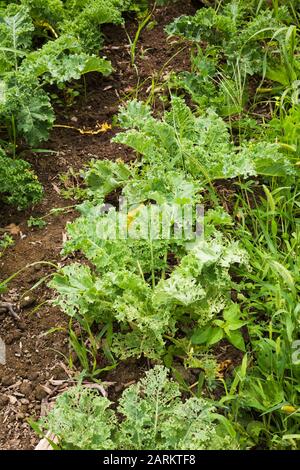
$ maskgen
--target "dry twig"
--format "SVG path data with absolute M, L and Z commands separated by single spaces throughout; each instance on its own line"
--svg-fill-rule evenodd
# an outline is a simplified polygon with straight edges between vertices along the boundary
M 18 321 L 20 321 L 20 319 L 19 315 L 15 312 L 14 307 L 14 306 L 12 303 L 0 301 L 0 313 L 7 313 L 14 319 Z

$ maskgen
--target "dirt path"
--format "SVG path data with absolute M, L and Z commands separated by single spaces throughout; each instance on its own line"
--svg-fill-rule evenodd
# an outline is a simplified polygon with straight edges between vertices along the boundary
M 23 295 L 39 281 L 53 272 L 53 268 L 46 265 L 36 265 L 23 271 L 10 285 L 3 298 L 17 303 L 23 294 L 22 322 L 18 325 L 8 316 L 0 315 L 0 335 L 6 344 L 6 366 L 0 366 L 0 449 L 32 449 L 39 440 L 28 424 L 26 419 L 43 414 L 53 399 L 66 385 L 69 378 L 64 355 L 68 357 L 67 318 L 48 302 L 54 295 L 43 282 L 36 290 Z M 14 223 L 20 232 L 15 237 L 15 243 L 0 260 L 0 279 L 5 279 L 12 274 L 30 264 L 42 261 L 60 263 L 60 253 L 65 235 L 65 224 L 77 216 L 74 209 L 64 211 L 60 215 L 47 217 L 47 226 L 43 229 L 28 228 L 27 221 L 30 216 L 38 217 L 45 216 L 54 208 L 63 208 L 77 203 L 63 198 L 64 185 L 59 177 L 71 169 L 78 171 L 92 158 L 130 158 L 129 151 L 109 142 L 116 130 L 94 136 L 84 136 L 73 130 L 55 128 L 45 148 L 56 151 L 53 155 L 31 157 L 31 161 L 45 189 L 45 197 L 40 205 L 24 213 L 20 213 L 8 207 L 0 207 L 0 228 Z M 58 108 L 57 123 L 80 127 L 94 128 L 97 123 L 111 123 L 120 103 L 120 97 L 124 99 L 134 91 L 138 81 L 135 70 L 130 66 L 128 40 L 122 27 L 105 27 L 106 41 L 105 54 L 112 61 L 115 71 L 111 77 L 104 79 L 97 75 L 89 77 L 87 85 L 87 98 L 81 98 L 72 108 Z M 184 51 L 173 57 L 180 49 L 181 45 L 168 43 L 164 31 L 164 26 L 178 15 L 195 12 L 189 2 L 179 2 L 179 5 L 162 8 L 155 13 L 155 24 L 153 29 L 144 31 L 139 42 L 137 63 L 140 83 L 159 71 L 172 58 L 163 73 L 172 70 L 178 71 L 188 67 L 188 52 Z M 128 363 L 110 376 L 116 383 L 112 395 L 138 376 L 138 363 Z M 127 30 L 131 37 L 136 29 L 136 21 L 128 20 Z M 142 86 L 141 96 L 147 90 L 150 80 Z M 55 333 L 45 334 L 51 328 L 59 328 Z

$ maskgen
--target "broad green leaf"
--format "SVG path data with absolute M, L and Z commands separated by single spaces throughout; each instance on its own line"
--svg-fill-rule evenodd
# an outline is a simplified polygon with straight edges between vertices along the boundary
M 200 329 L 193 334 L 191 338 L 192 343 L 195 344 L 202 344 L 206 343 L 208 345 L 212 345 L 218 342 L 223 338 L 224 334 L 222 329 L 218 327 L 209 327 L 203 330 Z
M 226 334 L 227 337 L 230 342 L 234 346 L 238 349 L 245 351 L 245 345 L 243 337 L 241 332 L 234 330 L 236 331 L 231 331 Z

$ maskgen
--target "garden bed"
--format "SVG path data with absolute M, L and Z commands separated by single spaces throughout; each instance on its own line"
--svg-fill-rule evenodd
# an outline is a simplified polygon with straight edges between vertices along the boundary
M 67 365 L 63 355 L 68 355 L 67 318 L 49 302 L 54 295 L 44 282 L 29 295 L 33 303 L 21 309 L 21 327 L 9 317 L 1 316 L 1 335 L 7 346 L 7 365 L 0 368 L 0 449 L 33 449 L 39 439 L 26 421 L 30 417 L 39 417 L 43 408 L 65 385 L 70 380 L 64 369 Z M 66 223 L 73 220 L 77 215 L 74 209 L 47 218 L 47 227 L 40 229 L 28 227 L 27 220 L 31 217 L 40 218 L 50 213 L 51 209 L 62 208 L 76 204 L 75 200 L 63 198 L 62 192 L 66 189 L 59 176 L 68 173 L 71 168 L 76 174 L 93 158 L 121 159 L 128 160 L 134 157 L 131 151 L 110 142 L 116 130 L 95 136 L 81 135 L 77 130 L 54 128 L 45 147 L 54 151 L 53 155 L 44 154 L 29 157 L 45 190 L 44 200 L 37 206 L 21 213 L 8 206 L 0 208 L 1 228 L 14 224 L 18 233 L 14 236 L 14 246 L 9 249 L 0 260 L 0 278 L 5 279 L 26 266 L 41 261 L 59 263 Z M 110 124 L 117 111 L 121 97 L 133 92 L 137 82 L 136 74 L 130 66 L 127 39 L 123 29 L 117 26 L 106 26 L 104 30 L 106 39 L 105 53 L 112 62 L 115 72 L 105 80 L 96 74 L 88 78 L 87 97 L 79 97 L 69 109 L 56 106 L 56 123 L 94 130 L 97 122 Z M 155 14 L 156 24 L 152 30 L 142 32 L 138 49 L 147 51 L 146 57 L 137 61 L 142 80 L 160 70 L 178 49 L 177 45 L 170 46 L 163 28 L 179 14 L 189 14 L 195 10 L 189 4 L 177 7 L 171 6 L 159 9 Z M 24 292 L 32 288 L 39 280 L 53 272 L 53 268 L 37 264 L 19 274 L 11 284 L 4 298 L 14 303 L 18 303 Z M 122 365 L 108 376 L 108 380 L 114 382 L 109 394 L 116 395 L 128 384 L 140 377 L 143 371 L 138 362 L 131 361 Z M 189 54 L 185 51 L 171 60 L 167 69 L 183 70 L 188 64 Z M 136 27 L 136 19 L 129 19 L 126 25 L 129 34 L 134 34 Z M 46 334 L 51 328 L 61 328 L 65 330 Z M 58 391 L 54 379 L 63 382 Z M 71 176 L 70 186 L 76 185 Z

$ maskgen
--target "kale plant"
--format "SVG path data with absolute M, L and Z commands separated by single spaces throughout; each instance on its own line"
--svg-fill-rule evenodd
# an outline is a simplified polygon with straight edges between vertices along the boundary
M 114 0 L 91 0 L 87 2 L 51 0 L 21 0 L 17 3 L 7 2 L 0 11 L 0 123 L 7 128 L 7 134 L 11 143 L 7 147 L 6 167 L 0 173 L 0 187 L 8 202 L 15 204 L 22 208 L 39 200 L 42 192 L 41 187 L 28 171 L 29 165 L 16 158 L 17 143 L 18 139 L 24 139 L 29 146 L 35 147 L 47 139 L 55 119 L 54 112 L 47 89 L 47 85 L 55 85 L 61 88 L 66 84 L 90 72 L 97 72 L 108 76 L 112 70 L 110 62 L 96 55 L 104 42 L 99 27 L 104 23 L 122 23 L 122 11 L 130 7 L 130 1 Z M 20 172 L 18 179 L 19 197 L 16 193 L 15 184 L 17 173 L 22 168 L 26 170 L 24 174 Z M 8 160 L 10 152 L 15 160 Z
M 294 169 L 288 158 L 281 154 L 279 146 L 268 142 L 246 142 L 237 148 L 231 141 L 227 125 L 213 110 L 209 109 L 199 116 L 193 113 L 181 98 L 173 96 L 171 110 L 166 112 L 161 120 L 155 119 L 146 105 L 135 101 L 131 102 L 126 109 L 120 110 L 119 121 L 121 127 L 128 129 L 125 133 L 120 133 L 114 138 L 115 142 L 127 145 L 143 156 L 143 160 L 146 164 L 147 180 L 158 171 L 165 174 L 171 171 L 181 172 L 187 175 L 187 180 L 191 178 L 203 184 L 216 179 L 253 176 L 258 174 L 275 176 L 278 170 L 278 176 L 294 174 Z
M 174 228 L 174 205 L 182 209 L 187 203 L 193 208 L 202 201 L 201 188 L 207 180 L 276 172 L 276 168 L 292 173 L 292 166 L 286 161 L 275 145 L 249 143 L 238 149 L 231 142 L 225 123 L 213 111 L 204 116 L 195 116 L 180 98 L 173 98 L 171 107 L 160 120 L 153 117 L 148 107 L 141 103 L 134 101 L 120 111 L 119 124 L 128 130 L 117 135 L 113 141 L 130 146 L 144 158 L 128 166 L 122 162 L 94 161 L 86 174 L 89 199 L 80 206 L 81 217 L 67 227 L 69 238 L 64 247 L 64 255 L 79 251 L 91 262 L 93 267 L 75 263 L 65 267 L 55 275 L 51 284 L 58 293 L 57 303 L 67 315 L 79 321 L 83 328 L 109 325 L 113 330 L 110 347 L 118 358 L 144 355 L 151 358 L 160 358 L 166 353 L 166 338 L 177 338 L 184 323 L 200 330 L 211 326 L 212 322 L 224 322 L 218 317 L 232 306 L 230 294 L 234 284 L 231 278 L 231 272 L 235 265 L 246 263 L 246 255 L 236 242 L 221 235 L 215 226 L 223 223 L 221 213 L 211 210 L 206 211 L 205 239 L 186 236 L 185 226 L 181 226 L 183 236 L 175 238 L 165 227 Z M 141 232 L 150 210 L 154 215 L 158 207 L 164 207 L 164 222 L 154 238 Z M 110 193 L 118 189 L 129 205 L 125 213 L 122 208 L 111 207 L 103 211 L 103 204 Z M 235 333 L 226 337 L 244 350 L 244 345 Z
M 29 205 L 37 203 L 42 197 L 42 188 L 29 164 L 23 160 L 17 159 L 13 160 L 5 155 L 3 151 L 0 150 L 0 194 L 3 200 L 8 203 L 14 205 L 20 209 L 23 209 Z
M 221 420 L 214 407 L 205 399 L 193 397 L 183 401 L 178 384 L 169 378 L 167 370 L 160 366 L 154 366 L 138 383 L 127 388 L 121 396 L 117 410 L 113 411 L 110 407 L 112 403 L 107 398 L 99 396 L 97 391 L 81 386 L 73 387 L 57 398 L 54 409 L 43 419 L 39 423 L 40 428 L 51 431 L 59 440 L 59 447 L 63 449 L 98 450 L 217 450 L 237 448 L 234 431 L 228 434 Z
M 55 84 L 59 86 L 71 80 L 79 78 L 86 73 L 93 71 L 97 71 L 106 75 L 111 72 L 111 66 L 107 61 L 84 51 L 82 44 L 76 35 L 72 35 L 72 31 L 54 39 L 49 38 L 43 46 L 33 52 L 33 40 L 36 29 L 35 23 L 30 14 L 30 10 L 23 5 L 10 4 L 2 14 L 0 25 L 1 40 L 0 45 L 0 79 L 2 79 L 3 98 L 0 104 L 0 118 L 2 122 L 7 123 L 12 133 L 18 133 L 24 137 L 30 145 L 38 145 L 42 140 L 46 140 L 54 121 L 54 114 L 48 94 L 43 87 L 48 84 Z

